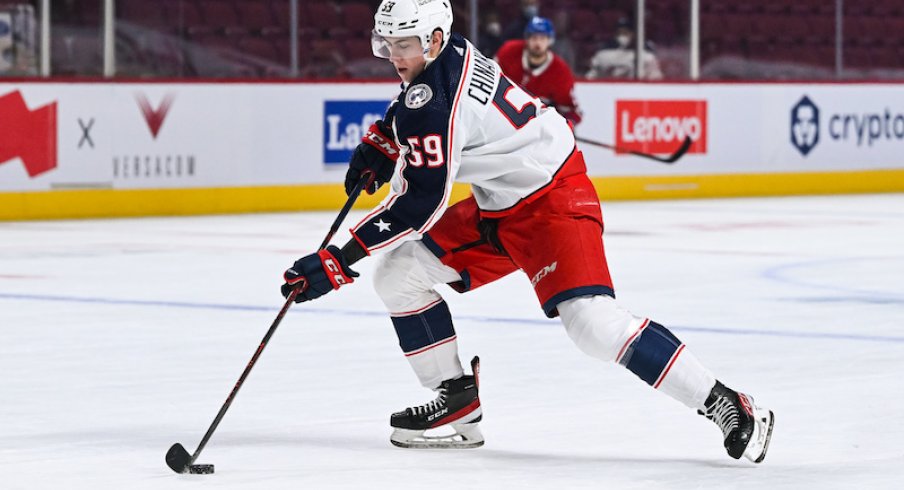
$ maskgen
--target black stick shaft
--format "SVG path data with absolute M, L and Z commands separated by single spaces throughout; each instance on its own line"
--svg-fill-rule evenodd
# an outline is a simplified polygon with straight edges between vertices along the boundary
M 362 190 L 366 184 L 368 180 L 366 177 L 362 177 L 353 189 L 346 202 L 342 208 L 331 226 L 329 231 L 318 249 L 324 249 L 335 234 L 356 200 Z
M 686 137 L 682 144 L 674 153 L 667 157 L 660 157 L 655 155 L 633 150 L 626 149 L 610 144 L 577 136 L 575 136 L 576 141 L 608 149 L 622 153 L 626 153 L 660 162 L 669 164 L 673 163 L 682 157 L 688 150 L 693 143 L 693 141 L 690 137 Z
M 274 320 L 234 387 L 196 449 L 192 455 L 190 465 L 194 463 L 210 439 L 237 395 L 241 387 L 279 325 L 294 302 L 295 298 L 300 293 L 300 288 L 296 288 L 291 291 L 285 303 Z M 366 179 L 360 179 L 334 221 L 327 235 L 318 250 L 324 249 L 332 238 L 347 215 L 366 183 Z
M 191 460 L 192 465 L 204 448 L 235 398 L 239 390 L 268 343 L 270 339 L 293 303 L 299 291 L 298 289 L 294 289 L 288 297 L 285 303 L 262 340 L 258 348 L 247 365 L 222 407 L 201 441 L 198 447 L 193 454 Z

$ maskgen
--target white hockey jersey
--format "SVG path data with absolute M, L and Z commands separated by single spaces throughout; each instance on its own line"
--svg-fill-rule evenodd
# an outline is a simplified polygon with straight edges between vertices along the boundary
M 389 195 L 351 231 L 368 253 L 388 247 L 407 239 L 417 239 L 437 222 L 447 207 L 453 181 L 468 183 L 481 210 L 497 215 L 513 209 L 522 201 L 551 183 L 575 148 L 574 134 L 565 119 L 553 109 L 545 106 L 503 75 L 498 64 L 480 53 L 473 45 L 458 34 L 453 34 L 448 44 L 436 59 L 404 89 L 388 110 L 385 120 L 391 123 L 400 152 Z

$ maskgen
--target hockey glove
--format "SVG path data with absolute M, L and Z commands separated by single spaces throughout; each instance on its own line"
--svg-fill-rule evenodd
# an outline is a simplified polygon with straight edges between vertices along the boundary
M 282 295 L 287 298 L 293 289 L 300 287 L 300 291 L 296 297 L 294 302 L 299 303 L 315 299 L 345 284 L 351 283 L 359 274 L 349 268 L 339 248 L 331 245 L 321 251 L 306 256 L 296 261 L 292 268 L 288 269 L 284 275 L 285 284 L 281 287 Z
M 353 153 L 345 179 L 345 190 L 349 196 L 361 177 L 369 179 L 364 187 L 368 194 L 373 194 L 384 184 L 390 180 L 394 172 L 396 161 L 399 155 L 399 150 L 392 136 L 391 130 L 382 120 L 373 123 Z

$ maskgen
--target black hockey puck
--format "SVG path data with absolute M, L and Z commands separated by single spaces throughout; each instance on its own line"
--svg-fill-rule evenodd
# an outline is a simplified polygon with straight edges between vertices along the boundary
M 194 464 L 189 467 L 189 473 L 194 474 L 214 474 L 214 464 Z

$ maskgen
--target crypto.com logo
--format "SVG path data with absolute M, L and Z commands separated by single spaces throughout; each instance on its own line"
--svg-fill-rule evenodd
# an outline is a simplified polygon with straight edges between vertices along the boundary
M 20 157 L 29 176 L 33 178 L 57 167 L 57 101 L 29 111 L 19 90 L 0 96 L 0 165 Z
M 816 146 L 819 141 L 819 109 L 806 95 L 791 109 L 791 142 L 805 157 Z

